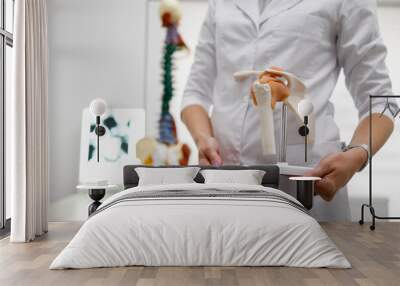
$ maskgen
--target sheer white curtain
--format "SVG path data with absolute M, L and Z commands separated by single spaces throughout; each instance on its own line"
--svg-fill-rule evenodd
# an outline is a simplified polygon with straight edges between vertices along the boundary
M 27 242 L 47 232 L 48 178 L 48 82 L 47 16 L 46 9 L 46 0 L 16 0 L 15 5 L 14 59 L 15 63 L 13 75 L 13 91 L 11 101 L 12 108 L 9 119 L 10 153 L 10 179 L 12 207 L 11 214 L 11 233 L 10 242 Z

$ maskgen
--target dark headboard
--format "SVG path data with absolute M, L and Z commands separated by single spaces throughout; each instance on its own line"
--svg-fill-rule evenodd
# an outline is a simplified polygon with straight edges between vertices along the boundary
M 262 185 L 267 187 L 278 188 L 279 186 L 279 168 L 275 165 L 257 165 L 255 166 L 224 166 L 220 167 L 204 166 L 197 166 L 203 169 L 211 169 L 234 170 L 244 170 L 251 169 L 262 170 L 267 171 L 262 181 Z M 135 170 L 136 167 L 146 167 L 148 166 L 134 165 L 126 165 L 123 171 L 124 185 L 124 189 L 135 187 L 138 185 L 139 178 Z M 198 183 L 204 183 L 204 179 L 200 173 L 193 179 Z M 179 166 L 169 166 L 167 167 L 161 166 L 159 167 L 148 167 L 151 168 L 179 168 Z

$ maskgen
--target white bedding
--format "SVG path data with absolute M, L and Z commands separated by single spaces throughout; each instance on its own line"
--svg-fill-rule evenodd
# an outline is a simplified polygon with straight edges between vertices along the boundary
M 121 197 L 145 191 L 194 190 L 215 189 L 219 191 L 259 190 L 286 197 L 298 203 L 295 199 L 278 190 L 255 185 L 207 184 L 187 184 L 160 186 L 146 186 L 133 188 L 110 197 L 101 205 L 104 209 L 87 220 L 73 239 L 52 263 L 49 269 L 107 267 L 126 266 L 130 265 L 163 266 L 277 266 L 350 268 L 350 264 L 341 252 L 329 238 L 320 226 L 311 216 L 291 205 L 257 198 L 218 198 L 206 197 L 158 198 L 123 201 L 106 206 Z

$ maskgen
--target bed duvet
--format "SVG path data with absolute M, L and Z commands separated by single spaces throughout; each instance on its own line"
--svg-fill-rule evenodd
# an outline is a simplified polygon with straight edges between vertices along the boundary
M 350 268 L 350 264 L 320 226 L 297 200 L 278 190 L 261 186 L 229 184 L 194 184 L 137 187 L 121 192 L 107 199 L 100 207 L 84 224 L 72 240 L 51 264 L 49 269 L 112 267 L 140 265 L 149 266 L 272 266 Z

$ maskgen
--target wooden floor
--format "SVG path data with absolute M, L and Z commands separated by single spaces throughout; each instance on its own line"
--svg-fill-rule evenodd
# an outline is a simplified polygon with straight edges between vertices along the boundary
M 79 223 L 51 223 L 48 235 L 30 244 L 10 244 L 7 238 L 0 241 L 0 286 L 35 285 L 66 285 L 70 286 L 81 285 L 138 285 L 142 286 L 163 285 L 171 286 L 186 285 L 225 285 L 229 286 L 240 285 L 246 286 L 277 285 L 382 285 L 386 286 L 395 285 L 400 285 L 400 224 L 394 223 L 378 223 L 376 232 L 371 232 L 367 225 L 361 226 L 357 224 L 324 224 L 324 228 L 354 266 L 351 270 L 303 269 L 276 267 L 186 267 L 171 268 L 159 267 L 128 267 L 124 268 L 51 271 L 47 268 L 55 256 L 59 253 L 80 227 Z

